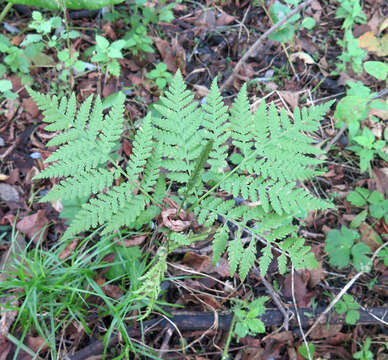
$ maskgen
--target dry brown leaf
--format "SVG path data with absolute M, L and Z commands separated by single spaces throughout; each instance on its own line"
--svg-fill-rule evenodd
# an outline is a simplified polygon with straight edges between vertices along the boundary
M 36 337 L 31 336 L 27 336 L 26 339 L 26 344 L 33 352 L 38 353 L 42 352 L 48 349 L 48 343 L 43 338 L 38 336 Z
M 77 246 L 79 242 L 79 239 L 75 239 L 68 243 L 64 250 L 59 254 L 59 259 L 62 260 L 66 259 L 68 257 L 73 253 Z
M 379 56 L 388 56 L 388 33 L 384 35 L 384 36 L 380 38 L 375 36 L 375 34 L 371 31 L 369 31 L 364 34 L 358 38 L 358 44 L 360 48 L 368 50 L 370 52 L 374 52 Z
M 154 37 L 153 39 L 156 46 L 163 60 L 163 62 L 167 65 L 167 69 L 174 74 L 177 70 L 177 64 L 176 64 L 174 52 L 169 43 L 167 40 L 159 39 L 161 38 Z
M 4 304 L 9 303 L 8 306 L 10 305 L 15 308 L 18 306 L 18 301 L 16 297 L 14 296 L 6 296 L 8 297 L 1 298 L 0 301 L 0 341 L 6 337 L 8 335 L 10 327 L 11 327 L 16 317 L 18 312 L 15 310 L 9 310 L 4 306 L 1 305 Z
M 140 236 L 136 236 L 129 239 L 125 239 L 124 241 L 124 245 L 127 247 L 136 246 L 142 244 L 147 237 L 146 235 L 138 235 Z M 118 244 L 120 244 L 119 242 Z
M 25 234 L 36 243 L 39 241 L 43 242 L 46 238 L 48 230 L 47 223 L 48 225 L 48 221 L 45 215 L 45 210 L 38 210 L 38 212 L 31 215 L 25 217 L 19 221 L 16 225 L 16 229 L 24 233 Z
M 294 294 L 296 302 L 299 307 L 306 307 L 310 306 L 311 297 L 309 293 L 308 295 L 306 283 L 302 277 L 300 273 L 294 273 Z M 293 298 L 292 293 L 292 277 L 291 272 L 284 281 L 283 286 L 283 293 L 285 297 L 290 300 L 294 299 Z
M 384 194 L 388 193 L 388 168 L 374 168 L 372 171 L 374 175 L 376 182 L 376 189 L 382 193 Z
M 371 249 L 372 253 L 373 252 L 383 243 L 380 237 L 376 231 L 368 224 L 364 222 L 360 224 L 359 229 L 361 236 L 361 241 L 368 245 Z
M 207 97 L 210 91 L 208 88 L 202 85 L 198 85 L 196 83 L 193 87 L 198 95 L 201 97 Z
M 208 274 L 212 273 L 216 273 L 223 277 L 230 277 L 230 267 L 228 262 L 222 257 L 215 266 L 212 266 L 212 260 L 210 256 L 204 255 L 200 255 L 196 253 L 192 252 L 187 252 L 184 257 L 182 263 L 187 266 L 199 272 L 207 273 Z
M 340 333 L 341 330 L 343 326 L 342 324 L 331 324 L 328 327 L 326 323 L 318 323 L 316 327 L 313 330 L 310 335 L 312 339 L 316 340 L 321 339 L 330 338 L 335 336 Z
M 6 202 L 18 202 L 20 199 L 20 197 L 16 187 L 8 184 L 0 184 L 0 199 L 1 199 Z
M 235 21 L 235 17 L 224 12 L 222 12 L 221 15 L 218 16 L 216 20 L 216 26 L 225 26 L 230 24 L 234 22 Z
M 287 91 L 279 91 L 279 94 L 291 107 L 293 111 L 298 105 L 299 101 L 299 95 L 297 92 Z
M 25 111 L 29 114 L 34 117 L 37 117 L 40 113 L 40 111 L 35 102 L 31 97 L 27 98 L 24 98 L 22 101 L 22 105 Z
M 6 360 L 10 351 L 12 347 L 12 343 L 10 342 L 6 339 L 5 338 L 3 342 L 0 338 L 0 360 Z

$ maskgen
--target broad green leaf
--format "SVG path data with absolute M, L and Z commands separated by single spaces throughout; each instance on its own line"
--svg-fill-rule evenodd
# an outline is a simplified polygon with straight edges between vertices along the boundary
M 353 246 L 351 250 L 352 255 L 353 259 L 353 263 L 357 271 L 369 271 L 371 266 L 371 260 L 369 256 L 366 255 L 370 253 L 370 249 L 369 246 L 364 243 L 360 242 Z
M 330 231 L 327 235 L 325 250 L 329 255 L 329 263 L 334 266 L 342 268 L 348 265 L 350 261 L 350 251 L 355 239 L 360 238 L 358 233 L 347 228 L 342 226 L 340 231 L 338 230 L 334 230 Z
M 365 209 L 357 215 L 352 221 L 350 224 L 350 227 L 353 228 L 358 228 L 362 222 L 364 222 L 368 214 L 368 211 Z
M 106 49 L 108 48 L 110 43 L 109 42 L 105 37 L 98 35 L 96 35 L 96 45 L 101 49 Z
M 86 0 L 64 0 L 65 6 L 68 9 L 88 9 L 93 10 L 120 3 L 125 0 L 94 0 L 90 1 Z M 61 6 L 58 5 L 61 3 L 56 0 L 6 0 L 13 4 L 20 4 L 30 6 L 43 8 L 53 10 L 62 10 Z
M 304 18 L 302 22 L 302 26 L 309 30 L 313 29 L 315 26 L 316 22 L 314 18 L 310 17 L 305 17 L 307 18 Z
M 364 188 L 358 187 L 356 187 L 356 189 L 348 194 L 346 198 L 352 205 L 360 207 L 366 205 L 366 199 L 368 198 L 369 194 L 369 190 Z
M 380 61 L 368 61 L 364 63 L 364 68 L 366 72 L 374 77 L 379 80 L 384 80 L 387 78 L 388 72 L 388 64 L 385 63 Z
M 7 80 L 0 80 L 0 92 L 4 92 L 8 91 L 12 89 L 12 85 L 11 81 Z

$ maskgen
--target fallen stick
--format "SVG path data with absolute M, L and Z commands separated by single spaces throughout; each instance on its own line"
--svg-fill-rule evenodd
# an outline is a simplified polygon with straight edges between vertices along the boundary
M 278 29 L 288 21 L 292 17 L 299 12 L 304 8 L 310 4 L 314 0 L 307 0 L 300 4 L 294 9 L 259 37 L 259 39 L 255 42 L 238 62 L 234 68 L 231 75 L 227 78 L 221 86 L 220 91 L 224 89 L 229 86 L 249 57 L 253 55 L 257 50 L 263 41 L 270 35 Z
M 214 313 L 210 312 L 175 312 L 169 322 L 163 318 L 159 318 L 143 322 L 143 331 L 146 333 L 153 331 L 159 331 L 166 328 L 170 328 L 175 332 L 175 328 L 172 323 L 182 332 L 187 331 L 204 331 L 210 328 L 214 325 Z M 382 321 L 388 321 L 388 308 L 380 307 L 382 308 L 364 309 L 358 309 L 360 317 L 356 324 L 377 324 Z M 94 355 L 102 354 L 104 350 L 104 343 L 98 340 L 85 347 L 73 355 L 68 355 L 64 357 L 67 360 L 83 360 Z M 302 327 L 306 328 L 312 325 L 316 319 L 320 317 L 327 309 L 322 306 L 314 311 L 309 308 L 302 308 L 298 310 L 299 315 Z M 269 308 L 260 318 L 266 326 L 279 326 L 283 324 L 284 320 L 283 314 L 277 309 Z M 324 324 L 345 324 L 345 320 L 346 314 L 339 314 L 332 310 L 324 315 L 320 322 Z M 218 329 L 228 331 L 232 320 L 233 314 L 224 315 L 218 313 Z M 128 327 L 127 330 L 129 337 L 135 337 L 141 335 L 141 328 Z M 289 309 L 295 315 L 289 322 L 290 328 L 298 329 L 295 310 Z M 112 336 L 108 348 L 116 345 L 119 340 L 118 336 Z

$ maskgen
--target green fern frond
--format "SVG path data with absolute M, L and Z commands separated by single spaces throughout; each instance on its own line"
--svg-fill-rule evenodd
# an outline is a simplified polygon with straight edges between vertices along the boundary
M 219 227 L 214 235 L 213 242 L 213 250 L 212 263 L 214 267 L 221 257 L 221 256 L 225 251 L 227 248 L 228 243 L 228 239 L 227 226 L 225 225 L 220 227 Z
M 312 195 L 298 184 L 319 174 L 317 168 L 322 162 L 315 156 L 321 153 L 310 133 L 318 129 L 319 123 L 330 105 L 326 104 L 307 109 L 295 109 L 292 117 L 283 109 L 278 110 L 273 103 L 267 106 L 263 100 L 253 114 L 244 84 L 230 110 L 224 103 L 215 78 L 205 102 L 201 107 L 186 86 L 179 70 L 169 88 L 154 107 L 160 116 L 146 115 L 135 135 L 131 154 L 125 171 L 118 168 L 116 151 L 122 130 L 123 116 L 123 97 L 116 100 L 109 113 L 105 115 L 101 100 L 90 97 L 80 106 L 78 113 L 75 97 L 59 99 L 30 91 L 49 124 L 46 130 L 62 132 L 48 143 L 60 147 L 45 161 L 51 164 L 35 178 L 65 177 L 43 200 L 69 199 L 86 194 L 89 198 L 76 215 L 65 233 L 65 238 L 100 227 L 103 235 L 126 226 L 136 231 L 159 215 L 162 202 L 168 188 L 182 208 L 188 205 L 187 212 L 193 210 L 199 224 L 207 228 L 205 235 L 214 232 L 213 249 L 213 264 L 227 251 L 232 276 L 237 270 L 243 280 L 256 260 L 256 239 L 267 243 L 260 256 L 259 264 L 262 275 L 266 273 L 273 257 L 272 247 L 279 247 L 284 253 L 279 258 L 279 270 L 285 271 L 288 255 L 296 268 L 315 264 L 309 247 L 296 238 L 297 227 L 292 224 L 293 219 L 311 210 L 329 208 L 331 204 Z M 142 279 L 143 283 L 137 294 L 140 300 L 148 301 L 147 315 L 155 303 L 166 266 L 167 249 L 162 246 L 153 266 Z M 183 232 L 170 236 L 171 248 L 190 243 L 204 234 L 190 235 Z M 240 236 L 248 232 L 251 237 L 249 244 L 244 244 Z M 216 195 L 215 191 L 225 191 L 228 201 Z M 230 234 L 235 239 L 229 241 Z
M 129 160 L 128 165 L 126 172 L 131 179 L 136 179 L 141 172 L 142 172 L 144 167 L 151 155 L 153 147 L 152 136 L 152 129 L 151 116 L 147 115 L 144 119 L 142 125 L 138 130 L 135 138 L 133 142 L 132 154 Z
M 162 105 L 154 105 L 163 117 L 154 119 L 154 124 L 156 128 L 155 137 L 160 145 L 160 150 L 163 155 L 162 166 L 169 171 L 169 179 L 184 183 L 188 182 L 192 172 L 194 171 L 195 163 L 201 152 L 203 136 L 204 131 L 200 129 L 202 122 L 202 113 L 198 107 L 197 103 L 193 102 L 194 97 L 186 88 L 186 86 L 179 71 L 178 71 L 169 89 L 161 99 Z
M 165 246 L 161 246 L 158 251 L 155 257 L 154 262 L 150 269 L 138 280 L 141 285 L 141 287 L 133 293 L 138 296 L 140 301 L 144 299 L 148 302 L 146 310 L 144 314 L 142 314 L 141 319 L 143 319 L 149 315 L 155 304 L 158 296 L 160 292 L 160 285 L 164 278 L 164 274 L 167 269 L 167 250 Z
M 249 244 L 247 248 L 245 248 L 242 257 L 242 261 L 240 262 L 239 271 L 240 277 L 242 281 L 244 281 L 249 271 L 254 264 L 254 263 L 256 259 L 256 242 L 252 239 Z
M 210 91 L 206 99 L 206 103 L 202 105 L 203 113 L 203 125 L 206 130 L 205 138 L 214 142 L 214 144 L 208 160 L 210 167 L 209 171 L 214 174 L 223 173 L 227 165 L 226 161 L 228 148 L 226 142 L 230 136 L 228 132 L 228 108 L 224 104 L 217 85 L 217 78 L 215 78 L 212 83 Z
M 265 276 L 267 274 L 268 268 L 273 258 L 273 256 L 271 246 L 269 242 L 268 245 L 262 249 L 262 255 L 259 260 L 259 264 L 261 276 Z
M 27 86 L 27 90 L 29 94 L 33 99 L 37 105 L 39 109 L 43 112 L 45 122 L 52 123 L 44 128 L 48 131 L 54 131 L 65 130 L 72 126 L 74 119 L 76 102 L 75 101 L 75 96 L 73 93 L 69 101 L 64 96 L 59 103 L 58 98 L 55 96 L 46 95 L 36 92 Z
M 241 241 L 241 232 L 239 231 L 238 230 L 236 238 L 234 240 L 230 241 L 228 248 L 228 258 L 230 266 L 230 275 L 233 276 L 237 270 L 238 265 L 240 264 L 244 253 L 244 250 L 243 245 Z
M 45 196 L 40 201 L 50 201 L 58 199 L 72 199 L 83 196 L 88 196 L 92 194 L 96 194 L 111 186 L 114 180 L 119 178 L 120 172 L 117 170 L 110 171 L 103 168 L 92 169 L 88 172 L 82 173 L 77 177 L 70 177 L 65 180 L 63 180 L 57 185 Z

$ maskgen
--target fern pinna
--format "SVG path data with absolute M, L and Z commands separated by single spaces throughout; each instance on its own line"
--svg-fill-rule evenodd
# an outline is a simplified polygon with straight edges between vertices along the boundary
M 314 196 L 297 184 L 319 173 L 316 169 L 322 162 L 315 157 L 321 153 L 307 134 L 317 129 L 321 120 L 331 103 L 300 110 L 296 108 L 291 119 L 284 109 L 278 111 L 272 103 L 267 107 L 264 100 L 253 114 L 244 85 L 230 109 L 224 103 L 215 79 L 204 104 L 200 105 L 186 87 L 179 70 L 166 93 L 154 107 L 154 111 L 142 119 L 133 142 L 133 150 L 126 168 L 119 168 L 117 150 L 123 122 L 123 97 L 118 96 L 109 113 L 105 116 L 100 98 L 88 98 L 76 112 L 75 96 L 61 100 L 29 90 L 49 124 L 45 130 L 61 132 L 47 145 L 60 147 L 45 161 L 50 164 L 35 179 L 55 177 L 64 178 L 42 200 L 68 199 L 85 195 L 88 199 L 72 220 L 64 235 L 65 239 L 101 226 L 103 235 L 123 227 L 140 229 L 161 213 L 164 197 L 174 196 L 186 212 L 193 212 L 204 229 L 219 225 L 214 235 L 213 262 L 217 262 L 222 254 L 227 250 L 232 275 L 238 270 L 243 280 L 256 259 L 256 237 L 264 238 L 267 245 L 261 250 L 260 267 L 264 276 L 272 257 L 272 246 L 282 253 L 278 260 L 280 270 L 285 271 L 288 256 L 297 268 L 315 265 L 313 258 L 303 240 L 296 237 L 297 227 L 291 223 L 295 217 L 301 217 L 311 210 L 329 208 L 331 204 Z M 215 195 L 216 189 L 225 192 L 232 198 L 226 201 Z M 242 240 L 242 233 L 247 230 L 247 223 L 255 225 L 249 227 L 250 241 Z M 166 185 L 175 185 L 171 189 L 178 189 L 177 194 L 167 193 Z M 229 226 L 232 222 L 236 230 L 231 236 Z M 244 205 L 238 205 L 237 197 L 244 199 Z M 189 239 L 190 233 L 179 234 Z M 170 232 L 167 237 L 173 239 Z

